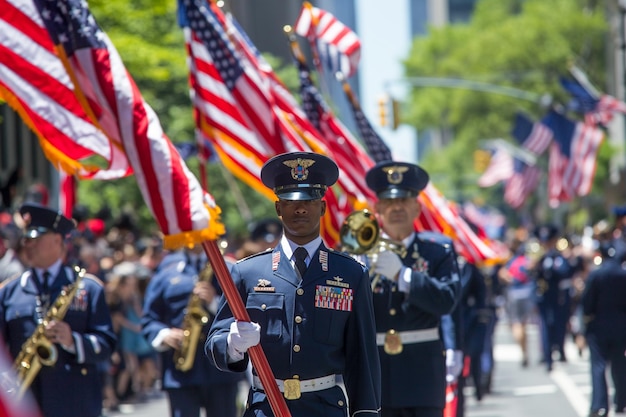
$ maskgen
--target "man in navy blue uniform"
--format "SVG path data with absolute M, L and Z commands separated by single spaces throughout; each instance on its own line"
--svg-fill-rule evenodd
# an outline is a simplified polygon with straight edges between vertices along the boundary
M 581 301 L 586 325 L 585 335 L 590 354 L 592 387 L 592 392 L 590 417 L 600 417 L 607 416 L 609 412 L 609 395 L 606 376 L 606 367 L 610 364 L 611 374 L 615 390 L 614 397 L 615 413 L 626 413 L 626 281 L 626 269 L 624 269 L 624 259 L 615 256 L 615 249 L 604 243 L 602 264 L 588 275 Z
M 552 353 L 555 351 L 559 352 L 559 359 L 565 362 L 564 342 L 567 324 L 569 319 L 570 297 L 569 290 L 575 269 L 569 261 L 557 248 L 557 243 L 559 236 L 559 229 L 556 225 L 547 224 L 540 227 L 534 232 L 542 247 L 543 254 L 532 271 L 535 278 L 536 288 L 536 300 L 540 317 L 542 352 L 547 371 L 551 371 L 553 367 Z
M 26 225 L 23 242 L 30 268 L 18 277 L 5 281 L 0 289 L 0 334 L 7 345 L 13 358 L 18 356 L 25 341 L 32 336 L 40 322 L 45 328 L 43 335 L 53 345 L 57 355 L 56 362 L 48 366 L 42 366 L 30 387 L 44 417 L 62 417 L 73 416 L 96 417 L 102 414 L 102 384 L 98 365 L 109 359 L 116 342 L 102 284 L 97 278 L 88 274 L 83 277 L 64 317 L 51 320 L 46 324 L 47 312 L 57 299 L 64 288 L 71 287 L 77 278 L 76 270 L 64 263 L 65 251 L 65 238 L 74 228 L 74 223 L 59 212 L 37 204 L 25 204 L 19 209 Z
M 193 248 L 181 250 L 167 255 L 160 264 L 155 275 L 151 279 L 146 290 L 142 321 L 143 335 L 157 351 L 161 352 L 162 387 L 167 392 L 170 406 L 170 416 L 175 417 L 198 417 L 202 408 L 208 417 L 233 417 L 237 415 L 237 403 L 238 383 L 243 378 L 239 375 L 220 371 L 213 367 L 204 354 L 203 346 L 218 305 L 219 287 L 210 270 L 203 270 L 208 260 L 200 245 Z M 194 346 L 187 345 L 196 350 L 191 361 L 192 366 L 185 365 L 181 349 L 184 341 L 185 317 L 193 318 L 196 312 L 202 312 L 198 317 L 204 315 L 207 322 L 196 321 L 202 330 Z M 193 293 L 200 304 L 189 303 Z M 190 306 L 194 311 L 188 311 Z
M 283 224 L 283 237 L 273 250 L 250 256 L 236 263 L 232 270 L 232 277 L 250 316 L 251 322 L 236 321 L 224 297 L 205 346 L 206 353 L 219 369 L 241 372 L 246 370 L 249 358 L 247 350 L 260 342 L 280 390 L 285 397 L 287 406 L 294 417 L 318 417 L 378 416 L 380 409 L 380 369 L 377 351 L 370 284 L 366 268 L 350 257 L 326 247 L 320 236 L 320 220 L 326 211 L 325 192 L 339 178 L 336 163 L 323 155 L 305 152 L 295 152 L 275 156 L 266 162 L 261 171 L 261 179 L 276 195 L 275 209 Z M 253 379 L 244 416 L 261 417 L 274 415 L 260 380 L 253 368 Z M 345 386 L 346 396 L 337 381 L 342 379 Z
M 383 238 L 397 242 L 407 250 L 403 257 L 397 251 L 385 250 L 379 253 L 371 270 L 384 278 L 378 281 L 373 290 L 377 337 L 382 371 L 382 417 L 442 417 L 445 404 L 446 378 L 446 359 L 439 329 L 441 317 L 452 312 L 461 295 L 461 290 L 455 251 L 451 240 L 441 234 L 430 232 L 415 232 L 414 222 L 422 210 L 417 198 L 420 191 L 425 188 L 430 178 L 420 166 L 408 163 L 387 161 L 379 163 L 367 172 L 366 181 L 369 187 L 376 192 L 378 200 L 374 206 L 381 225 Z

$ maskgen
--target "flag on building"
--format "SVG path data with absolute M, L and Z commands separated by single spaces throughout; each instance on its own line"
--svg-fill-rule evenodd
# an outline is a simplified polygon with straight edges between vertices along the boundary
M 541 172 L 538 167 L 528 164 L 517 158 L 513 158 L 513 175 L 506 181 L 504 189 L 504 199 L 507 204 L 513 208 L 516 209 L 520 208 L 525 202 L 530 194 L 532 194 L 536 189 L 541 177 Z
M 571 95 L 571 99 L 568 105 L 568 109 L 582 114 L 587 124 L 605 126 L 611 121 L 616 113 L 626 113 L 626 103 L 625 103 L 610 95 L 601 93 L 592 86 L 587 77 L 581 70 L 573 67 L 572 72 L 575 78 L 565 77 L 560 77 L 561 86 Z
M 491 187 L 503 181 L 507 181 L 513 174 L 513 157 L 510 153 L 509 150 L 503 147 L 497 147 L 492 151 L 493 153 L 489 165 L 479 178 L 477 182 L 480 187 Z
M 225 230 L 219 220 L 219 209 L 211 196 L 203 191 L 163 130 L 156 114 L 145 101 L 109 38 L 99 27 L 83 0 L 66 0 L 54 2 L 39 0 L 8 0 L 0 10 L 0 65 L 0 92 L 38 136 L 48 159 L 57 167 L 82 178 L 111 179 L 134 173 L 145 201 L 164 235 L 164 245 L 173 248 L 215 239 Z M 104 163 L 103 168 L 93 163 L 94 158 Z
M 558 206 L 560 201 L 570 201 L 574 196 L 586 196 L 591 189 L 596 169 L 596 161 L 598 149 L 604 137 L 603 131 L 593 125 L 580 122 L 571 121 L 562 114 L 552 109 L 546 117 L 546 123 L 553 132 L 554 138 L 550 151 L 548 184 L 549 204 L 553 207 Z
M 521 112 L 517 112 L 515 118 L 514 125 L 511 133 L 519 145 L 537 155 L 540 155 L 544 153 L 552 141 L 552 131 L 543 122 L 534 122 L 527 116 Z

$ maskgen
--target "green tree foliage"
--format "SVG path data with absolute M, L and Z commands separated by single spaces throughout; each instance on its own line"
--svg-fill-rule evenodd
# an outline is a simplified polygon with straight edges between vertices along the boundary
M 585 71 L 594 85 L 604 90 L 606 42 L 608 27 L 603 8 L 599 6 L 592 7 L 582 0 L 483 0 L 478 2 L 472 20 L 465 24 L 458 24 L 430 29 L 427 36 L 416 38 L 405 64 L 406 77 L 437 77 L 470 80 L 527 91 L 539 96 L 552 97 L 555 103 L 565 103 L 568 97 L 559 84 L 559 77 L 568 74 L 568 66 L 574 63 Z M 420 87 L 413 89 L 404 122 L 412 124 L 420 132 L 438 129 L 448 133 L 452 139 L 442 148 L 433 147 L 423 162 L 442 191 L 452 198 L 470 199 L 480 194 L 496 206 L 501 206 L 502 190 L 497 188 L 482 190 L 475 185 L 480 173 L 474 172 L 472 155 L 485 139 L 502 138 L 513 140 L 510 133 L 516 111 L 522 110 L 538 121 L 546 112 L 545 105 L 504 95 L 459 88 Z M 599 168 L 597 182 L 606 181 L 606 171 Z M 608 158 L 607 151 L 602 151 L 601 158 Z M 546 196 L 541 194 L 540 198 L 545 205 Z
M 145 100 L 155 110 L 166 133 L 174 143 L 194 142 L 194 124 L 189 96 L 188 71 L 183 33 L 176 20 L 176 2 L 171 0 L 90 0 L 90 8 L 98 23 L 107 34 L 118 51 L 126 67 L 138 86 Z M 247 234 L 247 221 L 275 216 L 273 203 L 235 178 L 226 178 L 227 174 L 219 162 L 209 163 L 208 172 L 208 189 L 222 210 L 222 221 L 226 226 L 229 237 L 240 238 Z M 131 176 L 120 180 L 110 181 L 81 181 L 79 185 L 79 203 L 87 207 L 92 216 L 105 206 L 111 211 L 111 223 L 123 213 L 130 213 L 144 233 L 157 231 L 158 227 L 140 194 L 135 177 Z M 277 70 L 279 77 L 288 81 L 287 85 L 297 86 L 297 72 L 290 64 L 286 69 Z M 190 169 L 199 177 L 198 161 L 195 156 L 186 161 Z M 275 69 L 281 67 L 282 63 L 277 58 L 265 57 Z M 250 217 L 245 215 L 249 209 Z

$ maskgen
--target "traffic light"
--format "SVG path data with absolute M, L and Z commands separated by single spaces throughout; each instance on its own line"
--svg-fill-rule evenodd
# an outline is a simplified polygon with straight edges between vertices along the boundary
M 395 130 L 397 129 L 400 123 L 400 104 L 398 100 L 392 98 L 391 100 L 392 114 L 392 129 Z
M 385 95 L 381 96 L 378 101 L 379 117 L 379 123 L 381 127 L 385 127 L 388 126 L 389 121 L 388 120 L 388 110 L 387 105 L 388 107 L 389 96 L 385 94 Z

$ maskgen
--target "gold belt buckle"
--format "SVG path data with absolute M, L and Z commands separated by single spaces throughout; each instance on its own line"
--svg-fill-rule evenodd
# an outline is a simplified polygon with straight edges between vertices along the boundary
M 392 329 L 387 331 L 385 336 L 384 347 L 384 352 L 390 355 L 395 355 L 400 354 L 403 350 L 403 346 L 400 335 L 399 333 Z
M 295 400 L 301 398 L 300 383 L 299 379 L 285 379 L 284 382 L 284 397 L 289 400 Z

